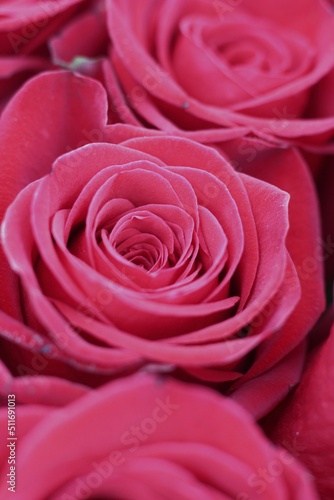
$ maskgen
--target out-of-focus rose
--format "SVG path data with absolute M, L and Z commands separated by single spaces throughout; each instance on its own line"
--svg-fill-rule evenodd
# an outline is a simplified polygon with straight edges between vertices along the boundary
M 282 143 L 292 143 L 315 149 L 333 135 L 334 125 L 333 110 L 331 106 L 333 77 L 326 77 L 333 70 L 334 56 L 334 17 L 328 3 L 317 0 L 302 0 L 277 2 L 265 0 L 137 0 L 135 8 L 131 0 L 106 0 L 110 36 L 113 43 L 109 65 L 105 66 L 106 84 L 119 116 L 123 121 L 134 124 L 146 124 L 166 131 L 191 136 L 203 142 L 220 142 L 233 128 L 244 127 L 245 131 L 267 140 Z
M 275 413 L 270 423 L 271 429 L 270 435 L 272 439 L 284 446 L 311 470 L 314 475 L 322 500 L 331 500 L 334 495 L 334 452 L 333 448 L 334 436 L 334 391 L 333 387 L 334 369 L 334 325 L 328 338 L 317 351 L 312 353 L 312 358 L 303 377 L 300 385 L 279 411 Z
M 51 68 L 53 63 L 75 63 L 75 57 L 93 57 L 106 50 L 107 44 L 106 28 L 102 8 L 102 3 L 98 1 L 76 0 L 39 1 L 33 0 L 3 0 L 0 7 L 0 108 L 2 108 L 8 99 L 13 93 L 26 79 L 39 72 Z
M 309 475 L 287 451 L 273 447 L 265 438 L 248 415 L 235 403 L 206 389 L 188 386 L 176 381 L 138 375 L 105 386 L 59 411 L 41 406 L 26 406 L 17 408 L 19 448 L 16 455 L 15 482 L 15 499 L 22 500 L 107 498 L 146 499 L 158 500 L 164 498 L 222 500 L 226 499 L 253 500 L 263 498 L 275 500 L 314 500 L 318 498 Z M 1 447 L 0 493 L 4 500 L 12 498 L 13 492 L 9 491 L 6 440 Z M 0 426 L 7 427 L 7 408 L 0 411 Z
M 273 407 L 298 380 L 303 360 L 303 340 L 323 308 L 322 249 L 318 247 L 319 225 L 314 187 L 302 159 L 295 151 L 266 150 L 259 158 L 252 177 L 235 171 L 227 161 L 213 149 L 185 139 L 170 137 L 129 126 L 105 126 L 106 102 L 100 85 L 92 80 L 61 72 L 43 75 L 26 85 L 6 110 L 1 125 L 7 165 L 3 172 L 4 204 L 20 192 L 7 211 L 2 228 L 3 247 L 11 268 L 4 262 L 1 270 L 6 287 L 2 293 L 3 310 L 11 313 L 0 317 L 2 335 L 7 339 L 84 372 L 115 375 L 120 371 L 137 369 L 148 363 L 166 364 L 209 382 L 218 382 L 254 414 L 260 416 Z M 23 185 L 50 171 L 48 175 L 20 190 Z M 14 116 L 26 116 L 27 123 L 15 122 Z M 85 105 L 91 112 L 81 114 Z

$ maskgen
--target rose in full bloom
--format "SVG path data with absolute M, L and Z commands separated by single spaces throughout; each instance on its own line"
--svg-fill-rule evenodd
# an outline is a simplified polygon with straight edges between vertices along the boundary
M 225 499 L 254 500 L 262 498 L 282 500 L 314 500 L 318 498 L 309 475 L 287 451 L 275 447 L 267 441 L 249 416 L 235 403 L 201 387 L 192 387 L 176 381 L 139 375 L 108 384 L 60 410 L 42 406 L 23 406 L 16 408 L 20 424 L 17 428 L 19 447 L 17 453 L 15 498 L 19 500 L 39 500 L 50 498 L 65 500 L 93 498 L 160 499 L 164 498 L 221 500 Z M 1 469 L 0 482 L 1 499 L 7 500 L 13 496 L 7 483 L 8 464 L 5 458 L 6 442 L 1 446 L 0 465 Z M 7 408 L 0 411 L 0 426 L 7 427 Z
M 276 414 L 271 419 L 271 438 L 280 443 L 308 467 L 314 475 L 322 500 L 332 500 L 334 493 L 334 453 L 333 449 L 334 429 L 334 394 L 333 387 L 334 367 L 333 363 L 334 355 L 334 324 L 326 341 L 313 352 L 299 387 Z M 329 316 L 334 317 L 331 310 Z
M 147 125 L 170 132 L 191 136 L 202 142 L 220 142 L 235 129 L 244 128 L 245 133 L 254 134 L 263 139 L 280 143 L 292 143 L 315 149 L 334 135 L 334 115 L 332 101 L 334 50 L 334 17 L 329 3 L 317 0 L 286 0 L 278 3 L 272 0 L 137 0 L 135 9 L 131 0 L 106 0 L 111 47 L 110 66 L 105 66 L 106 84 L 119 117 L 127 123 Z
M 303 361 L 304 339 L 323 308 L 322 250 L 319 246 L 319 223 L 314 186 L 302 158 L 293 150 L 266 150 L 259 156 L 250 176 L 237 171 L 215 150 L 190 140 L 123 125 L 106 126 L 106 96 L 101 86 L 93 80 L 60 72 L 42 75 L 26 85 L 3 113 L 1 131 L 6 163 L 3 172 L 3 208 L 11 202 L 2 224 L 2 243 L 6 258 L 1 269 L 3 277 L 1 331 L 15 372 L 15 357 L 20 348 L 52 358 L 44 373 L 64 376 L 63 365 L 67 366 L 66 377 L 73 380 L 73 370 L 77 370 L 76 380 L 83 382 L 82 373 L 114 376 L 155 362 L 177 372 L 218 384 L 258 417 L 270 410 L 298 380 Z M 21 345 L 11 350 L 11 341 Z
M 34 0 L 2 0 L 0 9 L 1 13 L 0 24 L 0 108 L 2 108 L 8 99 L 25 80 L 37 73 L 51 68 L 53 64 L 61 64 L 75 62 L 76 56 L 85 57 L 95 57 L 106 50 L 107 39 L 105 21 L 102 12 L 103 4 L 97 1 L 77 0 L 38 1 Z M 89 32 L 89 37 L 85 36 Z

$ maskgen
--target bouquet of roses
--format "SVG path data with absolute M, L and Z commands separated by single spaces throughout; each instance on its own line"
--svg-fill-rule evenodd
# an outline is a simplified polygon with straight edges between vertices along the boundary
M 115 499 L 120 500 L 243 500 L 264 499 L 309 500 L 334 498 L 334 316 L 332 287 L 334 270 L 334 11 L 330 0 L 17 0 L 0 2 L 0 215 L 1 219 L 0 370 L 0 499 L 49 500 Z

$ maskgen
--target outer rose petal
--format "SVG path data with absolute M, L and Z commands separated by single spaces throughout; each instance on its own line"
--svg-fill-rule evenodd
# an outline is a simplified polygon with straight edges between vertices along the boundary
M 297 345 L 312 327 L 324 308 L 325 304 L 323 281 L 323 262 L 326 258 L 326 252 L 323 248 L 319 223 L 318 206 L 314 183 L 303 160 L 299 154 L 292 150 L 280 152 L 276 150 L 256 150 L 254 143 L 249 152 L 255 153 L 253 159 L 244 170 L 251 175 L 271 183 L 285 190 L 291 194 L 289 209 L 290 228 L 295 228 L 288 233 L 287 246 L 295 264 L 300 281 L 302 292 L 302 299 L 282 329 L 281 348 L 277 350 L 274 339 L 264 343 L 259 349 L 263 354 L 247 375 L 246 379 L 256 376 L 258 368 L 263 369 L 264 364 L 270 367 L 285 350 Z M 242 159 L 242 155 L 238 154 L 235 147 L 230 150 L 230 156 L 236 164 L 243 167 L 247 165 Z M 295 383 L 291 379 L 291 386 Z
M 300 385 L 292 395 L 274 415 L 274 421 L 269 417 L 269 424 L 271 428 L 270 435 L 274 441 L 281 444 L 306 465 L 314 475 L 322 500 L 332 500 L 334 493 L 334 451 L 333 447 L 334 437 L 334 393 L 333 389 L 334 369 L 333 361 L 334 357 L 334 325 L 329 337 L 319 349 L 309 363 Z
M 206 389 L 144 375 L 137 375 L 105 386 L 61 410 L 29 406 L 17 408 L 18 419 L 25 424 L 19 429 L 20 451 L 17 455 L 16 473 L 18 478 L 16 492 L 18 500 L 35 500 L 45 498 L 70 498 L 85 495 L 138 498 L 138 491 L 146 493 L 145 498 L 162 498 L 167 491 L 178 498 L 211 499 L 215 500 L 233 498 L 256 500 L 264 490 L 268 499 L 317 500 L 308 475 L 292 457 L 268 443 L 248 415 L 234 403 Z M 2 464 L 0 490 L 3 499 L 11 498 L 6 481 L 7 466 L 6 457 L 0 457 Z M 7 424 L 7 408 L 0 413 L 0 422 Z M 259 474 L 263 467 L 267 474 L 268 481 L 261 480 Z
M 0 222 L 2 220 L 5 210 L 24 186 L 50 172 L 52 162 L 60 155 L 89 142 L 102 140 L 101 128 L 105 125 L 107 110 L 106 96 L 101 86 L 95 81 L 79 77 L 67 72 L 46 73 L 28 82 L 19 93 L 15 99 L 11 101 L 3 113 L 0 123 L 0 154 L 3 158 L 0 175 Z M 18 297 L 12 294 L 17 287 L 16 282 L 1 252 L 0 267 L 0 277 L 2 285 L 0 300 L 1 308 L 13 316 L 21 317 Z

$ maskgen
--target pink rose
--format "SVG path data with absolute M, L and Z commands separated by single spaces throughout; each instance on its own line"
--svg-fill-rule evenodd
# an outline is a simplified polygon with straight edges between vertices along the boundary
M 61 72 L 42 75 L 25 86 L 4 112 L 1 130 L 7 163 L 3 173 L 4 206 L 17 196 L 7 211 L 2 228 L 3 248 L 8 261 L 2 263 L 3 288 L 2 295 L 3 310 L 11 315 L 0 315 L 3 337 L 18 344 L 28 352 L 38 352 L 58 363 L 51 373 L 63 375 L 62 365 L 68 366 L 67 378 L 83 382 L 82 373 L 93 373 L 88 384 L 97 383 L 93 374 L 108 377 L 137 369 L 148 363 L 159 363 L 208 382 L 217 383 L 256 415 L 261 416 L 272 408 L 298 380 L 303 362 L 304 339 L 323 308 L 322 251 L 319 241 L 319 224 L 314 187 L 302 158 L 295 151 L 265 150 L 253 166 L 252 177 L 238 172 L 215 150 L 192 141 L 122 125 L 106 126 L 106 102 L 102 87 L 92 80 Z M 14 121 L 14 116 L 24 116 L 26 121 Z M 20 350 L 14 349 L 13 360 Z
M 334 495 L 334 452 L 333 448 L 334 432 L 334 394 L 333 389 L 334 367 L 333 363 L 334 355 L 334 326 L 332 326 L 329 337 L 322 345 L 313 352 L 300 385 L 279 411 L 275 413 L 270 423 L 272 428 L 270 434 L 272 438 L 286 448 L 310 469 L 315 478 L 317 486 L 323 500 L 331 500 Z M 329 315 L 333 317 L 332 310 Z
M 332 99 L 334 54 L 333 47 L 334 17 L 327 2 L 317 0 L 285 0 L 279 3 L 266 0 L 166 0 L 158 2 L 154 0 L 138 0 L 134 9 L 132 0 L 106 0 L 108 20 L 112 48 L 109 66 L 105 66 L 106 84 L 119 118 L 128 123 L 148 125 L 172 133 L 182 134 L 203 142 L 218 142 L 243 128 L 245 133 L 254 134 L 263 139 L 283 144 L 292 143 L 315 150 L 329 138 L 333 136 L 334 116 L 330 103 Z
M 228 499 L 255 500 L 260 498 L 286 500 L 314 500 L 318 498 L 308 474 L 291 455 L 284 450 L 273 447 L 255 425 L 251 418 L 235 403 L 201 387 L 192 387 L 176 381 L 138 375 L 105 386 L 58 411 L 45 406 L 17 406 L 17 441 L 6 441 L 2 432 L 0 488 L 1 497 L 5 500 L 12 498 L 14 487 L 16 500 L 40 500 L 48 498 L 63 500 L 95 498 L 160 499 L 164 498 L 210 500 Z M 9 465 L 6 458 L 9 453 L 14 453 L 16 462 L 14 472 L 8 479 Z M 7 428 L 7 408 L 0 411 L 0 425 Z M 12 442 L 12 449 L 5 446 Z

